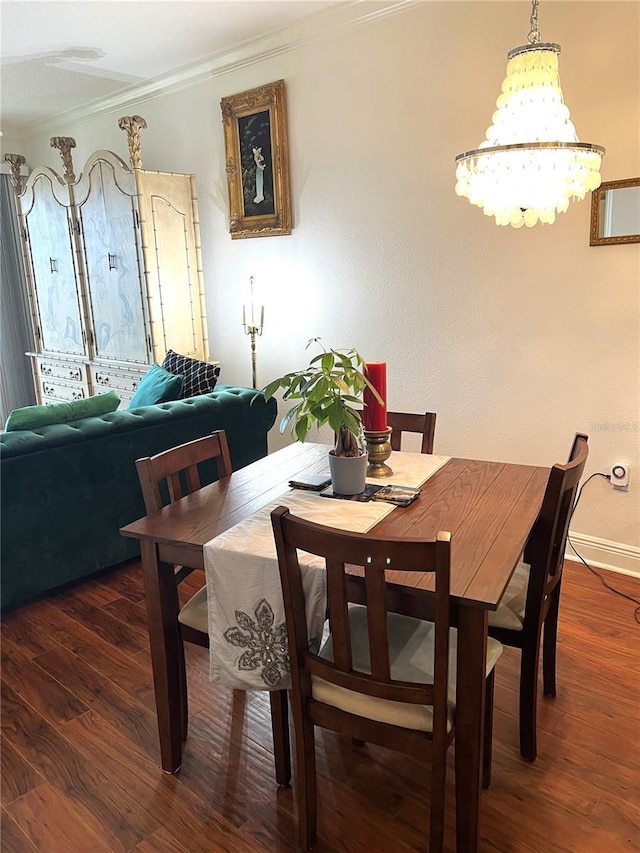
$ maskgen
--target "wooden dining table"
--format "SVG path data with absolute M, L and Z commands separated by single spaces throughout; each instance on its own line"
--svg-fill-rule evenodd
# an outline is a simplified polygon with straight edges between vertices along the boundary
M 496 609 L 521 555 L 541 506 L 550 469 L 536 466 L 452 457 L 423 484 L 419 498 L 408 507 L 397 507 L 372 527 L 370 534 L 433 539 L 441 529 L 451 532 L 451 597 L 458 629 L 455 770 L 457 850 L 472 853 L 478 845 L 485 695 L 485 676 L 488 612 Z M 140 540 L 162 765 L 167 772 L 175 772 L 181 765 L 182 730 L 177 692 L 169 689 L 180 678 L 178 612 L 174 564 L 204 569 L 204 544 L 277 499 L 286 506 L 289 479 L 302 472 L 327 471 L 327 445 L 296 442 L 158 511 L 122 527 L 121 535 Z M 428 619 L 432 600 L 432 573 L 420 575 L 388 571 L 387 582 L 395 610 Z M 359 580 L 355 574 L 351 592 L 354 600 L 361 600 Z M 392 468 L 395 452 L 388 461 Z

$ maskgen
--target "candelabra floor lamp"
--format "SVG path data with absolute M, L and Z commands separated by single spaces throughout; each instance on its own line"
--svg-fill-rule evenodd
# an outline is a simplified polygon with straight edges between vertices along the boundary
M 248 308 L 243 303 L 243 326 L 245 334 L 250 335 L 252 372 L 252 387 L 257 389 L 257 362 L 256 339 L 262 335 L 264 323 L 264 305 L 260 306 L 259 319 L 258 323 L 254 297 L 254 279 L 252 275 L 250 278 L 250 304 Z

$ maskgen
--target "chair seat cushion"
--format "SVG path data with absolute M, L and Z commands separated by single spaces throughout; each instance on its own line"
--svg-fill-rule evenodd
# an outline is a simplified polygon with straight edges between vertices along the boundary
M 189 600 L 181 609 L 178 616 L 178 621 L 183 624 L 201 632 L 208 633 L 207 587 L 205 586 L 192 596 Z
M 435 627 L 433 623 L 389 612 L 388 620 L 389 655 L 392 678 L 410 682 L 433 682 L 433 671 Z M 406 728 L 424 731 L 432 731 L 432 707 L 392 701 L 370 696 L 343 688 L 318 677 L 312 675 L 312 695 L 316 700 L 356 715 Z M 352 649 L 353 669 L 370 674 L 370 664 L 366 608 L 358 606 L 349 609 Z M 457 630 L 450 631 L 448 707 L 448 731 L 452 729 L 455 713 L 457 637 Z M 502 644 L 489 637 L 487 645 L 487 675 L 491 672 L 502 651 Z M 320 656 L 333 660 L 332 639 L 330 634 L 320 651 Z
M 530 565 L 526 563 L 519 563 L 504 594 L 496 611 L 489 612 L 488 621 L 490 627 L 502 628 L 512 630 L 523 631 L 526 598 L 529 580 Z

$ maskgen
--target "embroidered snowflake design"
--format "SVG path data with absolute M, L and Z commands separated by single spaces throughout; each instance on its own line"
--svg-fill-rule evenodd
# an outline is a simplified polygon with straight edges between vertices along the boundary
M 290 662 L 288 654 L 286 624 L 274 625 L 275 618 L 272 606 L 263 598 L 254 611 L 255 621 L 246 613 L 240 610 L 234 611 L 238 626 L 227 629 L 224 634 L 226 641 L 237 647 L 246 647 L 246 651 L 241 654 L 238 663 L 239 671 L 255 671 L 262 668 L 261 678 L 269 688 L 275 688 L 290 671 Z

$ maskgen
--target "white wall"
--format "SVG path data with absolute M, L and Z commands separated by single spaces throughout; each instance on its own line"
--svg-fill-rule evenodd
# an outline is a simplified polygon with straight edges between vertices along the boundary
M 438 411 L 437 452 L 546 465 L 566 458 L 575 431 L 589 433 L 591 450 L 587 473 L 606 471 L 615 460 L 631 463 L 631 490 L 617 493 L 600 477 L 588 484 L 572 526 L 594 559 L 634 570 L 640 553 L 639 356 L 639 246 L 588 247 L 589 199 L 573 206 L 552 225 L 518 230 L 502 228 L 454 194 L 454 156 L 483 140 L 504 75 L 508 50 L 527 41 L 530 7 L 526 2 L 424 2 L 395 14 L 348 26 L 345 9 L 335 14 L 342 27 L 319 30 L 292 50 L 274 51 L 266 58 L 215 72 L 188 88 L 58 123 L 24 142 L 30 165 L 58 165 L 47 140 L 53 134 L 76 136 L 76 173 L 94 148 L 110 148 L 126 157 L 125 136 L 116 126 L 119 115 L 138 113 L 148 120 L 141 151 L 146 168 L 197 174 L 212 357 L 221 360 L 223 382 L 250 384 L 250 348 L 241 326 L 241 301 L 251 274 L 264 295 L 266 326 L 258 345 L 258 384 L 306 363 L 305 343 L 314 335 L 333 347 L 357 347 L 367 359 L 388 361 L 389 408 Z M 539 12 L 542 37 L 561 44 L 560 71 L 565 98 L 581 139 L 607 146 L 602 179 L 613 180 L 640 174 L 639 8 L 638 2 L 547 2 Z M 283 77 L 287 87 L 294 230 L 290 237 L 230 240 L 220 98 Z M 374 10 L 379 4 L 357 4 L 349 15 Z M 283 443 L 274 430 L 272 448 Z

